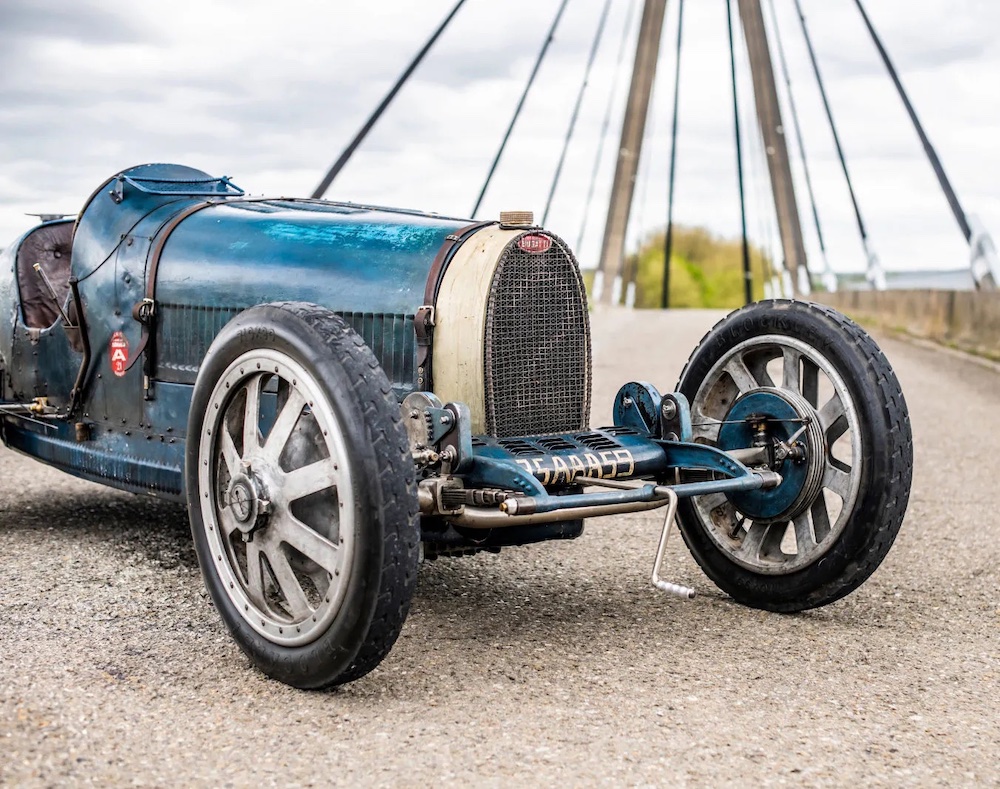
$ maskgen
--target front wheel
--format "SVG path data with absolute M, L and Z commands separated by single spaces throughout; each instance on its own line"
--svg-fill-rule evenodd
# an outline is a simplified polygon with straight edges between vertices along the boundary
M 912 469 L 912 438 L 907 410 L 898 380 L 881 350 L 859 326 L 830 308 L 806 302 L 774 301 L 757 303 L 732 313 L 710 331 L 691 355 L 677 387 L 691 402 L 694 440 L 728 450 L 747 448 L 762 436 L 795 449 L 788 457 L 772 461 L 784 480 L 775 490 L 736 494 L 711 494 L 681 501 L 678 512 L 680 529 L 697 562 L 715 583 L 738 602 L 767 610 L 791 612 L 825 605 L 851 592 L 873 573 L 887 553 L 901 525 L 909 494 Z
M 189 419 L 186 468 L 189 513 L 197 554 L 207 588 L 228 629 L 244 652 L 267 675 L 298 688 L 319 688 L 347 682 L 368 672 L 382 660 L 398 636 L 415 586 L 419 537 L 414 470 L 396 399 L 372 352 L 340 318 L 316 305 L 281 303 L 250 308 L 228 324 L 213 342 L 198 374 Z

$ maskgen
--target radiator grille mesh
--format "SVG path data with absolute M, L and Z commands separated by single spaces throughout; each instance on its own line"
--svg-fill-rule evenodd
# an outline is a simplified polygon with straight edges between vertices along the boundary
M 530 253 L 519 248 L 516 239 L 507 246 L 500 259 L 491 285 L 485 331 L 485 379 L 487 432 L 498 437 L 547 434 L 585 429 L 589 420 L 591 366 L 589 322 L 585 290 L 576 261 L 561 240 L 551 235 L 552 245 L 546 252 Z

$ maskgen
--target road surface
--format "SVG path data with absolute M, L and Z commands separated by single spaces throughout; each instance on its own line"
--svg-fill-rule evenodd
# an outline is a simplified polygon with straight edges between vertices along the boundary
M 997 456 L 1000 433 L 1000 373 L 946 353 L 881 337 L 902 382 L 912 415 L 916 463 L 910 508 L 896 544 L 880 570 L 852 596 L 821 610 L 787 617 L 736 606 L 710 585 L 677 538 L 668 549 L 667 576 L 700 591 L 694 602 L 667 598 L 647 585 L 661 517 L 654 513 L 594 521 L 579 541 L 512 549 L 496 554 L 424 564 L 414 605 L 396 648 L 373 674 L 335 692 L 305 693 L 278 685 L 253 670 L 226 633 L 204 593 L 183 509 L 78 481 L 0 449 L 0 785 L 108 784 L 238 786 L 359 784 L 370 785 L 999 785 L 1000 775 L 1000 491 Z M 595 424 L 607 423 L 616 387 L 630 378 L 647 378 L 668 392 L 696 340 L 722 313 L 611 311 L 595 315 Z

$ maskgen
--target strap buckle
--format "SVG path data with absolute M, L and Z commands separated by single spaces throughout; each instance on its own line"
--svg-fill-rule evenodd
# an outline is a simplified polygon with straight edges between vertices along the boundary
M 154 299 L 148 297 L 143 299 L 134 306 L 132 312 L 133 318 L 140 323 L 148 325 L 152 320 L 155 314 L 155 310 L 156 304 Z
M 436 314 L 435 306 L 430 305 L 423 305 L 417 309 L 415 314 L 414 327 L 418 345 L 429 345 L 433 328 L 435 326 Z

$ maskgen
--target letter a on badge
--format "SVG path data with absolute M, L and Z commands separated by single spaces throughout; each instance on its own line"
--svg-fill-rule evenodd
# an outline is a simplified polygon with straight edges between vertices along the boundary
M 126 373 L 128 365 L 128 358 L 129 344 L 127 339 L 121 331 L 115 331 L 112 336 L 109 345 L 109 354 L 112 372 L 118 377 L 123 377 Z

